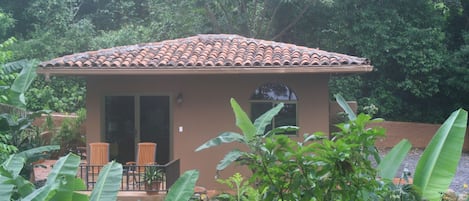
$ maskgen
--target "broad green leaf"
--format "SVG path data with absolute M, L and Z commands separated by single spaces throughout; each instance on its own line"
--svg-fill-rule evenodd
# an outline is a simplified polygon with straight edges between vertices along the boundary
M 84 195 L 78 192 L 79 190 L 83 190 L 87 189 L 82 179 L 78 178 L 70 177 L 66 177 L 65 179 L 64 177 L 64 182 L 61 182 L 58 187 L 53 190 L 57 193 L 53 194 L 53 198 L 50 199 L 53 200 L 64 200 L 83 201 L 88 201 L 89 199 L 87 195 Z
M 36 69 L 34 63 L 30 62 L 25 62 L 24 65 L 25 65 L 22 70 L 18 76 L 14 81 L 11 87 L 11 90 L 20 93 L 25 93 L 29 87 L 36 77 L 37 76 L 36 71 Z
M 224 132 L 218 136 L 206 142 L 197 148 L 195 151 L 198 151 L 212 147 L 217 146 L 223 143 L 239 142 L 244 143 L 245 143 L 245 137 L 240 134 L 232 132 Z
M 66 176 L 75 177 L 80 163 L 80 157 L 74 154 L 69 154 L 65 156 L 60 158 L 54 165 L 52 169 L 47 178 L 47 180 L 46 184 L 51 184 L 57 181 L 62 176 Z
M 31 158 L 35 155 L 37 154 L 41 154 L 44 152 L 48 152 L 58 150 L 60 149 L 60 146 L 58 145 L 46 145 L 48 146 L 43 146 L 30 149 L 24 151 L 17 154 L 18 157 L 21 157 L 25 159 Z
M 89 199 L 88 195 L 83 194 L 79 192 L 74 192 L 73 197 L 72 195 L 72 200 L 75 201 L 89 201 Z
M 277 115 L 284 106 L 284 103 L 280 103 L 273 108 L 266 112 L 256 119 L 254 123 L 254 127 L 256 128 L 256 135 L 264 135 L 265 133 L 265 127 L 271 124 L 272 123 L 272 119 Z
M 15 180 L 15 184 L 17 189 L 18 194 L 22 197 L 25 197 L 30 194 L 35 190 L 36 190 L 35 186 L 32 183 L 21 176 L 17 176 Z
M 264 136 L 265 137 L 267 137 L 273 135 L 283 134 L 287 134 L 291 132 L 294 132 L 299 130 L 299 127 L 295 126 L 283 126 L 272 129 L 272 130 L 267 132 Z
M 58 188 L 59 190 L 61 186 L 70 184 L 65 184 L 62 182 L 68 182 L 72 178 L 76 177 L 77 171 L 80 161 L 80 157 L 73 154 L 69 154 L 63 157 L 62 157 L 57 161 L 49 174 L 47 178 L 46 184 L 42 187 L 38 189 L 23 199 L 26 200 L 38 200 L 36 201 L 46 200 L 53 197 L 57 192 Z
M 339 94 L 335 94 L 334 97 L 335 97 L 337 102 L 341 108 L 345 111 L 348 116 L 348 119 L 352 121 L 356 119 L 356 115 L 347 103 L 343 97 Z
M 230 102 L 234 113 L 235 114 L 236 122 L 237 127 L 240 128 L 243 133 L 245 137 L 247 142 L 251 141 L 255 136 L 256 134 L 256 129 L 255 127 L 248 116 L 239 105 L 234 98 L 231 98 Z
M 57 190 L 56 191 L 58 185 L 45 185 L 40 188 L 36 190 L 35 191 L 24 198 L 23 197 L 22 201 L 42 201 L 49 200 L 56 194 Z
M 406 139 L 403 139 L 389 151 L 386 155 L 381 161 L 378 166 L 379 176 L 382 178 L 392 180 L 395 176 L 403 160 L 404 160 L 412 146 L 410 142 Z
M 32 61 L 27 60 L 23 59 L 21 60 L 15 61 L 4 64 L 2 69 L 6 75 L 7 74 L 8 74 L 19 71 L 19 70 L 25 68 L 23 67 L 29 65 Z
M 117 194 L 119 190 L 122 177 L 122 165 L 114 161 L 112 161 L 105 166 L 100 172 L 98 178 L 97 183 L 92 192 L 90 196 L 90 201 L 109 200 L 117 200 Z
M 0 201 L 10 201 L 10 200 L 14 186 L 14 185 L 10 183 L 6 183 L 7 181 L 11 181 L 12 180 L 19 175 L 20 172 L 24 165 L 25 161 L 25 159 L 14 154 L 8 158 L 8 159 L 2 163 L 2 167 L 0 173 Z
M 199 176 L 199 171 L 197 170 L 189 170 L 182 174 L 171 187 L 168 192 L 166 196 L 165 201 L 187 201 L 190 199 L 194 192 L 194 188 Z
M 224 158 L 219 162 L 216 168 L 219 171 L 224 169 L 237 159 L 245 153 L 237 149 L 235 149 L 226 154 Z
M 309 135 L 310 134 L 305 134 L 303 142 L 304 143 L 311 141 L 315 141 L 322 140 L 326 138 L 327 138 L 325 134 L 321 132 L 316 132 L 316 133 Z
M 440 200 L 441 198 L 440 192 L 446 192 L 455 174 L 458 163 L 461 157 L 462 149 L 466 132 L 467 120 L 467 111 L 460 109 L 451 114 L 451 115 L 437 131 L 423 153 L 417 165 L 414 176 L 414 185 L 421 191 L 424 198 L 432 201 Z
M 22 169 L 23 169 L 24 165 L 26 159 L 20 156 L 20 154 L 12 154 L 7 160 L 2 163 L 2 166 L 11 173 L 13 177 L 18 176 Z

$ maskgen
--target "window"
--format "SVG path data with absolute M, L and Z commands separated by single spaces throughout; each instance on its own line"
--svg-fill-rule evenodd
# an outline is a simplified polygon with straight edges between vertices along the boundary
M 272 124 L 267 127 L 266 131 L 272 130 L 272 127 L 289 126 L 297 126 L 297 97 L 293 90 L 292 90 L 287 86 L 283 84 L 275 83 L 268 83 L 263 85 L 262 85 L 255 90 L 251 97 L 251 118 L 254 120 L 270 109 L 274 107 L 278 104 L 282 102 L 285 104 L 283 108 L 279 113 L 272 121 Z M 286 133 L 289 134 L 296 134 L 296 132 Z

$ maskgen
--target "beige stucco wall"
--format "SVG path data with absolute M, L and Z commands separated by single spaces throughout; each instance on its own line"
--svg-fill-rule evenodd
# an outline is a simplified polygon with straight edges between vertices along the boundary
M 408 139 L 411 143 L 414 148 L 425 148 L 429 143 L 436 132 L 441 125 L 439 124 L 429 124 L 421 123 L 405 122 L 387 121 L 383 121 L 385 122 L 371 124 L 370 127 L 378 126 L 386 129 L 386 137 L 382 138 L 376 142 L 376 146 L 385 148 L 389 148 L 394 146 L 398 143 L 403 139 Z M 463 151 L 468 152 L 469 150 L 469 131 L 467 131 L 463 147 Z
M 191 169 L 200 169 L 200 177 L 198 184 L 211 189 L 216 189 L 222 187 L 216 183 L 214 178 L 216 165 L 233 146 L 223 146 L 198 152 L 193 151 L 206 141 L 216 136 L 223 131 L 234 131 L 239 132 L 235 125 L 234 117 L 228 100 L 233 96 L 249 114 L 249 99 L 254 90 L 259 86 L 268 82 L 282 82 L 294 90 L 299 98 L 298 109 L 298 123 L 301 128 L 299 135 L 319 131 L 328 132 L 329 102 L 327 85 L 328 75 L 322 75 L 190 75 L 140 76 L 129 77 L 115 76 L 105 76 L 87 77 L 87 98 L 86 102 L 87 112 L 87 139 L 88 143 L 102 140 L 103 133 L 101 127 L 103 115 L 101 107 L 104 96 L 120 94 L 125 95 L 169 95 L 171 99 L 172 125 L 172 148 L 171 159 L 181 159 L 181 172 Z M 231 167 L 220 175 L 225 178 L 240 170 L 235 167 Z M 183 104 L 177 104 L 175 100 L 178 93 L 183 93 Z M 182 133 L 177 132 L 180 125 L 185 129 Z

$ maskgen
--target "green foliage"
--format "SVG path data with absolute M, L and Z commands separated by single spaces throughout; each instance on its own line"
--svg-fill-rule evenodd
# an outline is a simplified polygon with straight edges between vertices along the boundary
M 387 191 L 383 196 L 383 200 L 386 201 L 420 201 L 422 200 L 419 192 L 410 184 L 397 184 L 397 185 L 390 182 L 391 183 L 386 183 L 384 187 Z
M 2 12 L 2 9 L 0 9 L 0 41 L 4 41 L 6 39 L 7 35 L 8 32 L 9 34 L 9 31 L 14 24 L 14 19 L 8 14 Z M 0 57 L 0 64 L 1 62 L 1 55 Z
M 65 155 L 70 152 L 74 153 L 78 153 L 77 147 L 81 147 L 86 146 L 85 141 L 86 143 L 85 134 L 83 128 L 83 124 L 86 119 L 86 109 L 82 109 L 76 112 L 77 117 L 72 117 L 64 118 L 61 125 L 59 129 L 51 128 L 53 129 L 48 131 L 51 132 L 53 136 L 51 142 L 52 144 L 56 144 L 61 146 L 61 150 L 57 153 L 59 157 Z
M 412 146 L 408 140 L 404 139 L 392 148 L 392 150 L 383 158 L 382 159 L 377 168 L 379 172 L 379 176 L 383 179 L 391 180 L 395 177 L 399 167 L 400 166 L 395 164 L 401 164 L 405 158 L 405 157 L 411 148 Z
M 369 158 L 378 154 L 374 146 L 376 139 L 384 135 L 384 128 L 366 128 L 367 123 L 373 122 L 370 116 L 362 114 L 358 115 L 354 119 L 338 125 L 340 131 L 332 134 L 333 138 L 329 139 L 319 134 L 305 135 L 303 142 L 299 143 L 285 135 L 278 135 L 284 132 L 274 132 L 274 130 L 283 131 L 277 128 L 265 134 L 264 128 L 283 106 L 283 103 L 268 111 L 252 123 L 233 98 L 231 104 L 236 117 L 236 125 L 243 131 L 243 135 L 231 132 L 225 132 L 201 145 L 196 151 L 198 151 L 225 143 L 238 142 L 245 145 L 250 149 L 247 153 L 236 149 L 228 153 L 218 165 L 216 170 L 221 170 L 234 161 L 246 166 L 252 171 L 252 176 L 248 182 L 255 187 L 265 200 L 372 200 L 379 197 L 379 184 L 376 178 L 377 173 Z M 296 127 L 285 127 L 284 129 L 296 129 Z
M 370 58 L 375 69 L 372 73 L 350 77 L 332 77 L 330 84 L 332 94 L 339 93 L 350 99 L 358 100 L 360 112 L 365 106 L 374 105 L 379 109 L 376 114 L 390 120 L 404 120 L 424 122 L 441 122 L 445 114 L 462 106 L 469 106 L 466 95 L 469 90 L 466 83 L 469 78 L 467 58 L 467 34 L 469 30 L 469 3 L 465 1 L 441 1 L 419 0 L 414 1 L 332 0 L 278 0 L 268 1 L 144 0 L 114 0 L 84 1 L 68 0 L 64 1 L 50 0 L 0 1 L 0 42 L 13 36 L 19 41 L 7 49 L 15 55 L 11 60 L 30 58 L 45 60 L 72 53 L 103 48 L 184 37 L 202 33 L 233 33 L 251 37 L 286 42 Z M 45 108 L 57 111 L 73 112 L 83 106 L 84 82 L 75 89 L 76 83 L 63 81 L 55 86 L 54 82 L 39 85 L 25 95 L 30 96 L 33 110 Z M 68 92 L 61 91 L 68 88 Z
M 388 185 L 391 195 L 387 194 L 387 196 L 395 195 L 397 198 L 406 200 L 411 199 L 406 196 L 412 196 L 418 192 L 424 199 L 433 200 L 441 200 L 441 193 L 446 192 L 455 175 L 457 166 L 461 156 L 467 124 L 467 111 L 460 109 L 451 114 L 451 115 L 438 130 L 426 148 L 418 162 L 415 172 L 412 186 L 405 185 L 403 186 Z M 390 179 L 395 176 L 395 172 L 402 162 L 411 146 L 408 141 L 403 140 L 388 153 L 378 166 L 378 168 L 385 179 Z M 395 193 L 400 191 L 407 192 L 399 195 Z M 411 200 L 418 200 L 416 197 Z M 405 180 L 407 175 L 403 175 Z
M 217 179 L 218 183 L 227 185 L 232 191 L 233 189 L 235 193 L 234 195 L 227 193 L 223 193 L 219 195 L 216 196 L 216 199 L 222 201 L 220 200 L 233 201 L 257 201 L 261 200 L 261 193 L 251 186 L 248 181 L 246 181 L 240 173 L 235 173 L 235 174 L 227 179 L 223 180 L 224 179 Z
M 325 12 L 326 18 L 330 23 L 324 23 L 323 33 L 318 33 L 317 37 L 322 38 L 322 48 L 330 49 L 355 55 L 360 55 L 371 59 L 375 68 L 374 72 L 362 76 L 363 83 L 356 83 L 362 86 L 357 95 L 356 85 L 344 86 L 339 83 L 344 81 L 337 78 L 332 86 L 341 86 L 332 90 L 346 93 L 354 92 L 354 98 L 368 97 L 369 102 L 364 104 L 373 104 L 380 108 L 377 114 L 387 119 L 427 121 L 438 118 L 441 114 L 434 111 L 430 116 L 421 112 L 431 111 L 434 105 L 422 104 L 440 93 L 442 87 L 440 81 L 444 75 L 443 68 L 447 53 L 444 45 L 445 35 L 441 29 L 443 20 L 430 1 L 425 0 L 411 1 L 391 1 L 387 2 L 373 1 L 347 1 L 337 0 L 333 7 L 320 9 L 319 12 Z M 340 15 L 332 14 L 336 12 L 342 13 Z
M 5 112 L 0 115 L 0 131 L 1 135 L 9 136 L 3 139 L 9 139 L 8 144 L 16 147 L 21 151 L 42 145 L 42 143 L 39 139 L 39 130 L 31 125 L 36 117 L 48 112 L 49 111 L 39 111 L 29 114 L 16 114 L 12 112 Z
M 273 134 L 273 132 L 269 132 L 265 135 L 265 129 L 267 125 L 271 122 L 273 117 L 280 111 L 284 104 L 282 103 L 271 109 L 256 119 L 254 123 L 252 123 L 248 116 L 242 109 L 233 97 L 230 101 L 234 114 L 235 114 L 236 124 L 244 134 L 232 132 L 225 132 L 219 135 L 219 136 L 208 141 L 197 148 L 196 151 L 198 151 L 220 145 L 224 143 L 238 142 L 248 147 L 250 151 L 245 152 L 235 149 L 228 153 L 220 162 L 217 166 L 217 170 L 219 171 L 224 169 L 233 162 L 243 157 L 249 157 L 250 153 L 254 153 L 258 152 L 260 148 L 259 145 L 262 144 L 262 141 L 265 136 L 269 136 Z M 295 127 L 285 127 L 275 131 L 279 133 L 285 132 L 289 129 L 298 129 Z
M 199 176 L 199 171 L 195 170 L 188 170 L 181 175 L 171 187 L 168 191 L 168 193 L 165 198 L 165 201 L 185 201 L 190 199 L 194 192 L 194 188 L 197 180 Z
M 145 167 L 143 178 L 144 182 L 148 185 L 150 185 L 154 182 L 161 182 L 164 176 L 164 174 L 160 168 L 155 166 L 148 166 L 150 167 Z
M 460 109 L 451 114 L 451 115 L 438 130 L 423 153 L 416 167 L 414 178 L 414 184 L 418 189 L 422 191 L 422 196 L 427 199 L 432 200 L 439 200 L 441 197 L 440 193 L 446 191 L 454 178 L 461 155 L 464 142 L 464 138 L 466 134 L 467 120 L 467 111 Z
M 28 102 L 27 109 L 34 111 L 44 109 L 52 110 L 58 112 L 75 112 L 79 110 L 85 106 L 86 89 L 84 80 L 78 78 L 68 77 L 67 78 L 61 77 L 52 77 L 50 82 L 46 82 L 42 76 L 33 83 L 31 87 L 26 94 L 28 98 Z
M 111 200 L 117 200 L 117 193 L 121 185 L 122 173 L 122 165 L 114 161 L 112 161 L 105 166 L 100 171 L 97 182 L 96 186 L 94 187 L 89 199 L 90 201 Z
M 54 200 L 70 200 L 77 201 L 100 200 L 115 200 L 119 189 L 122 175 L 122 165 L 115 162 L 110 162 L 101 170 L 95 187 L 91 193 L 91 198 L 77 191 L 86 189 L 86 187 L 81 179 L 76 177 L 80 160 L 78 156 L 72 154 L 62 157 L 56 162 L 47 178 L 45 185 L 35 190 L 34 185 L 20 175 L 21 171 L 29 156 L 38 154 L 51 149 L 46 147 L 42 148 L 33 149 L 17 154 L 11 155 L 7 161 L 6 159 L 0 167 L 0 200 L 10 201 L 11 200 L 35 200 L 39 201 Z
M 18 148 L 13 145 L 10 144 L 12 136 L 3 133 L 1 134 L 0 135 L 0 161 L 5 161 L 9 155 L 18 151 Z

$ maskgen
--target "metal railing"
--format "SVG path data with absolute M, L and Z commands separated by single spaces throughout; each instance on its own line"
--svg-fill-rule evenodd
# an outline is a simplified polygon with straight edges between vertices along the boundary
M 180 174 L 180 161 L 181 160 L 177 159 L 163 165 L 158 164 L 152 165 L 136 166 L 138 165 L 123 165 L 123 168 L 120 191 L 167 191 L 174 183 L 178 178 Z M 86 186 L 88 191 L 93 189 L 98 179 L 98 175 L 103 166 L 98 166 L 85 164 L 81 164 L 78 174 L 78 177 L 82 178 Z M 145 171 L 151 171 L 156 170 L 162 172 L 162 177 L 156 182 L 160 183 L 158 187 L 148 188 L 144 179 Z

